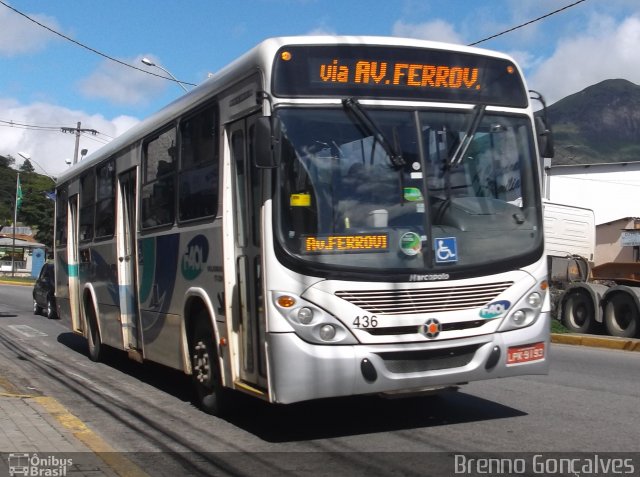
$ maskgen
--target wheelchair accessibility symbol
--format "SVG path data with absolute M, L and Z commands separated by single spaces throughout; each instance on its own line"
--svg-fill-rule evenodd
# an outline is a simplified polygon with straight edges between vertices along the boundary
M 458 261 L 457 252 L 457 245 L 455 237 L 447 237 L 443 238 L 435 238 L 435 255 L 436 263 L 453 263 Z

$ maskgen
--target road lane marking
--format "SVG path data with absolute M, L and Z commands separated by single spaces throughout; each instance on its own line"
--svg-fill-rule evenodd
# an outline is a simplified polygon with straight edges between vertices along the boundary
M 7 327 L 13 331 L 18 333 L 29 338 L 37 337 L 41 337 L 48 336 L 47 334 L 43 332 L 31 327 L 27 325 L 8 325 Z

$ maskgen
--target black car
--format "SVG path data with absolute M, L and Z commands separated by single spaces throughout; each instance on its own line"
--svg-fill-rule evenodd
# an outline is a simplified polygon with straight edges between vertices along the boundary
M 42 268 L 39 276 L 35 283 L 33 291 L 33 297 L 34 301 L 33 306 L 34 314 L 45 314 L 49 319 L 53 319 L 57 318 L 57 314 L 55 294 L 55 272 L 53 263 L 45 263 Z

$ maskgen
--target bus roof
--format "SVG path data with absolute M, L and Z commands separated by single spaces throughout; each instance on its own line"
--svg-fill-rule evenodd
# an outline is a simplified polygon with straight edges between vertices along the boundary
M 266 39 L 212 75 L 202 83 L 134 126 L 60 175 L 56 184 L 62 184 L 129 145 L 141 140 L 149 134 L 176 118 L 184 111 L 196 106 L 228 87 L 235 81 L 259 70 L 265 74 L 265 84 L 271 84 L 271 65 L 276 52 L 284 46 L 339 45 L 398 46 L 457 52 L 499 58 L 516 63 L 510 56 L 500 52 L 462 45 L 409 38 L 374 36 L 324 36 L 298 36 L 276 37 Z

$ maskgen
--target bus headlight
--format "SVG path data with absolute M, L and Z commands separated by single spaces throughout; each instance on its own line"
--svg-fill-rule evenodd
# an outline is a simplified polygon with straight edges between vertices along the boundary
M 546 282 L 542 282 L 537 289 L 529 293 L 514 307 L 512 312 L 505 317 L 498 330 L 499 331 L 506 331 L 524 328 L 535 323 L 540 315 L 541 311 L 546 295 Z
M 336 330 L 334 326 L 330 324 L 325 324 L 320 327 L 319 331 L 319 335 L 322 339 L 326 341 L 332 341 L 336 334 Z
M 299 308 L 297 313 L 298 317 L 298 320 L 303 324 L 310 324 L 313 319 L 313 311 L 311 308 L 307 307 L 301 307 L 302 308 Z
M 289 323 L 294 329 L 296 334 L 305 341 L 320 344 L 356 344 L 357 341 L 348 328 L 332 315 L 314 304 L 292 294 L 275 292 L 272 296 L 273 303 L 278 311 Z

